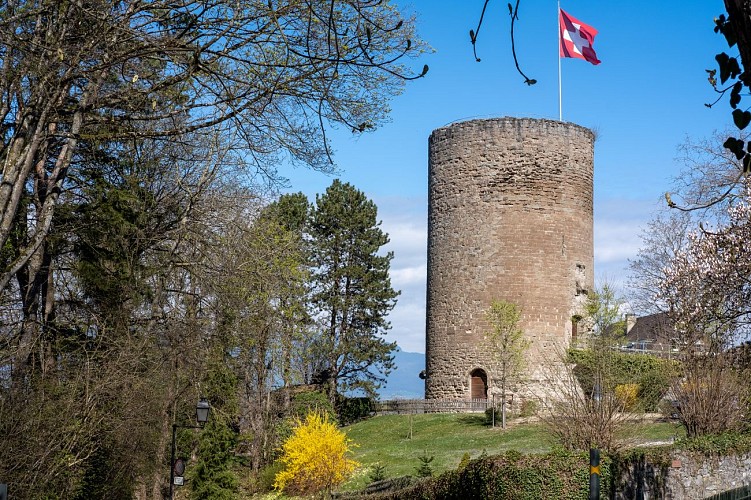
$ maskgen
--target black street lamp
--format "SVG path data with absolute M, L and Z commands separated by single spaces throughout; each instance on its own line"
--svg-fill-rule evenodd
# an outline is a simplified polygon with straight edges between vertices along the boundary
M 173 499 L 175 475 L 177 471 L 181 478 L 184 471 L 184 461 L 175 459 L 176 447 L 176 432 L 177 428 L 203 428 L 208 420 L 211 406 L 205 397 L 201 397 L 196 407 L 196 420 L 199 425 L 195 426 L 179 425 L 175 423 L 172 424 L 171 456 L 170 459 L 170 471 L 169 500 Z
M 196 419 L 200 427 L 204 426 L 208 420 L 209 415 L 210 411 L 210 405 L 206 398 L 201 397 L 197 405 L 196 410 Z

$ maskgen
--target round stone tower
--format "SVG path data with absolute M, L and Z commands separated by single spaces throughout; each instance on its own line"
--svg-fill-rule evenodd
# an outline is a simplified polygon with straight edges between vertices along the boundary
M 576 323 L 593 281 L 593 132 L 575 124 L 539 119 L 505 118 L 460 122 L 435 130 L 429 138 L 428 268 L 427 279 L 426 398 L 468 399 L 496 392 L 497 373 L 485 337 L 490 328 L 484 314 L 494 299 L 516 303 L 522 310 L 520 326 L 531 343 L 527 355 L 527 391 L 537 391 L 545 385 L 545 367 L 554 364 L 560 352 L 576 334 Z

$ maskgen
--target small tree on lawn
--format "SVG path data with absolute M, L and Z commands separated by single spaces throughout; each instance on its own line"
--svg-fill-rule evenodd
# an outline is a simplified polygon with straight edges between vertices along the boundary
M 518 325 L 522 311 L 516 304 L 501 300 L 494 300 L 486 313 L 486 318 L 492 329 L 485 335 L 496 366 L 496 374 L 501 393 L 502 423 L 502 428 L 506 429 L 506 400 L 510 387 L 522 381 L 525 365 L 525 354 L 531 343 L 524 336 L 523 332 Z
M 348 478 L 359 464 L 349 458 L 351 442 L 324 413 L 316 411 L 307 415 L 304 421 L 298 419 L 292 434 L 283 444 L 281 462 L 284 468 L 276 475 L 274 485 L 275 489 L 296 495 L 308 495 L 322 491 L 329 492 Z

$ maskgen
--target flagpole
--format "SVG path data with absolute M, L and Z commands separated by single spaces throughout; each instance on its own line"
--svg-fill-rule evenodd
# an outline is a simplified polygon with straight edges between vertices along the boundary
M 560 14 L 560 0 L 558 0 L 557 21 L 558 30 L 557 37 L 558 41 L 559 49 L 557 56 L 558 60 L 558 84 L 559 110 L 559 121 L 562 121 L 562 96 L 561 73 L 561 62 L 560 51 L 561 37 Z

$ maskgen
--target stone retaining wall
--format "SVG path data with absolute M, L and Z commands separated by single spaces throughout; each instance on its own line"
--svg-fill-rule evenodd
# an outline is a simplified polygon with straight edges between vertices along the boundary
M 655 465 L 643 460 L 635 463 L 629 468 L 620 472 L 620 478 L 615 487 L 616 493 L 614 497 L 617 500 L 651 500 L 655 499 L 676 500 L 701 500 L 728 491 L 751 485 L 751 454 L 745 454 L 734 456 L 707 456 L 678 451 L 672 453 L 670 463 L 665 465 Z

